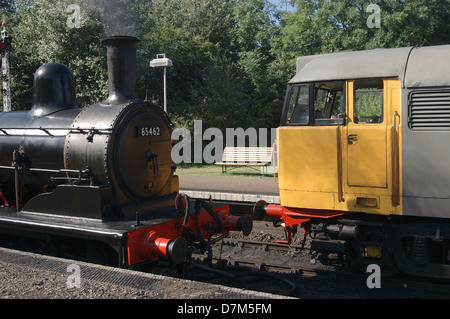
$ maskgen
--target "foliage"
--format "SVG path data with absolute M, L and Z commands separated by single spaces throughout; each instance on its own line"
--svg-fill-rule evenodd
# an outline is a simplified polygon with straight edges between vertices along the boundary
M 450 2 L 446 0 L 435 0 L 431 1 L 419 0 L 381 0 L 373 2 L 380 8 L 381 28 L 371 28 L 367 23 L 373 12 L 369 7 L 370 2 L 363 0 L 340 0 L 336 1 L 320 0 L 292 0 L 296 10 L 285 14 L 281 22 L 281 35 L 273 41 L 273 47 L 281 56 L 287 59 L 292 59 L 299 55 L 305 55 L 321 53 L 328 53 L 343 50 L 361 50 L 378 48 L 441 44 L 450 43 L 449 28 Z
M 281 111 L 284 95 L 279 93 L 284 91 L 286 83 L 288 79 L 283 72 L 279 72 L 283 67 L 283 62 L 278 60 L 276 56 L 271 49 L 271 43 L 273 38 L 279 34 L 279 26 L 277 22 L 280 18 L 280 14 L 274 5 L 264 0 L 241 0 L 237 2 L 234 13 L 236 20 L 236 25 L 231 31 L 233 44 L 238 58 L 237 65 L 242 69 L 248 80 L 251 87 L 250 95 L 252 100 L 259 112 L 259 117 L 263 117 L 266 121 L 260 121 L 261 126 L 271 126 L 275 123 L 279 124 L 279 115 Z
M 204 129 L 212 126 L 222 128 L 238 126 L 247 127 L 265 125 L 267 110 L 270 110 L 270 105 L 262 105 L 263 94 L 267 94 L 267 89 L 261 88 L 262 80 L 271 79 L 260 74 L 265 73 L 265 66 L 271 60 L 261 55 L 251 57 L 253 51 L 258 52 L 264 42 L 265 52 L 269 51 L 269 39 L 264 39 L 264 35 L 257 36 L 260 40 L 251 45 L 248 40 L 258 33 L 270 19 L 259 18 L 260 23 L 247 27 L 255 21 L 244 16 L 242 7 L 245 3 L 240 4 L 234 1 L 212 0 L 207 1 L 189 0 L 184 1 L 166 0 L 155 4 L 152 10 L 151 18 L 155 27 L 143 37 L 152 55 L 163 52 L 174 61 L 174 66 L 168 73 L 169 110 L 179 125 L 186 126 L 194 119 L 203 119 Z M 259 13 L 267 2 L 261 0 L 245 2 L 260 2 L 259 7 L 255 8 L 255 13 Z M 151 79 L 157 79 L 162 70 L 151 70 Z M 160 80 L 152 85 L 154 92 L 161 92 Z M 246 59 L 249 63 L 238 63 Z M 253 34 L 248 34 L 250 28 Z
M 354 96 L 354 100 L 355 106 L 354 105 L 355 114 L 355 118 L 359 118 L 359 123 L 379 123 L 378 120 L 383 118 L 383 90 L 365 90 L 363 91 L 356 91 Z M 374 122 L 373 122 L 375 118 L 378 119 Z
M 50 0 L 40 3 L 28 0 L 13 14 L 16 21 L 10 33 L 13 39 L 11 58 L 11 85 L 13 110 L 29 109 L 32 101 L 32 83 L 35 70 L 43 63 L 55 61 L 65 64 L 73 71 L 76 82 L 77 102 L 78 106 L 85 106 L 103 98 L 107 92 L 106 73 L 106 60 L 103 47 L 100 42 L 103 26 L 91 13 L 87 13 L 81 23 L 81 28 L 67 28 L 67 20 L 66 5 L 72 1 Z
M 3 14 L 4 13 L 12 13 L 15 11 L 15 7 L 14 0 L 0 0 L 0 6 Z
M 294 10 L 286 12 L 280 10 L 268 0 L 8 0 L 1 0 L 2 10 L 7 15 L 8 27 L 13 40 L 11 56 L 12 92 L 13 110 L 29 109 L 32 101 L 32 85 L 34 72 L 43 62 L 56 61 L 66 64 L 73 71 L 77 85 L 77 104 L 81 107 L 105 98 L 107 94 L 107 77 L 105 49 L 100 40 L 109 35 L 134 35 L 142 40 L 138 53 L 136 95 L 141 98 L 148 98 L 162 104 L 162 69 L 149 67 L 149 60 L 164 52 L 175 63 L 167 72 L 169 115 L 177 125 L 191 127 L 193 119 L 203 119 L 203 127 L 273 127 L 278 125 L 287 81 L 295 74 L 295 61 L 298 56 L 347 50 L 360 50 L 378 48 L 450 43 L 450 2 L 446 0 L 384 0 L 372 1 L 380 7 L 381 28 L 370 28 L 367 23 L 371 13 L 368 9 L 369 1 L 357 0 L 291 0 Z M 74 3 L 81 7 L 81 28 L 69 28 L 67 6 Z

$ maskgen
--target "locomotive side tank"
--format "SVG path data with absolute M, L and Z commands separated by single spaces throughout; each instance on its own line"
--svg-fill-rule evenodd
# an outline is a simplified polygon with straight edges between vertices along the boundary
M 361 264 L 372 263 L 395 264 L 406 272 L 417 275 L 441 277 L 450 277 L 449 249 L 450 239 L 449 151 L 450 73 L 450 45 L 420 47 L 413 47 L 337 53 L 300 57 L 297 61 L 297 73 L 289 83 L 281 125 L 277 130 L 278 175 L 281 205 L 257 204 L 254 210 L 281 220 L 288 233 L 288 243 L 300 224 L 309 232 L 323 235 L 312 242 L 315 251 L 345 253 Z
M 179 264 L 183 262 L 188 252 L 187 246 L 195 245 L 216 234 L 240 229 L 247 234 L 251 231 L 251 221 L 248 217 L 240 218 L 231 216 L 227 206 L 214 209 L 203 203 L 194 210 L 186 198 L 178 195 L 178 178 L 174 173 L 177 165 L 171 160 L 172 142 L 171 138 L 172 126 L 166 114 L 160 107 L 136 98 L 134 92 L 137 38 L 124 36 L 114 36 L 103 41 L 107 49 L 109 95 L 107 99 L 84 108 L 78 108 L 73 101 L 75 96 L 72 72 L 60 63 L 47 63 L 36 71 L 34 82 L 33 105 L 30 111 L 20 112 L 0 113 L 0 198 L 3 204 L 0 208 L 0 241 L 13 242 L 19 246 L 38 246 L 44 250 L 79 256 L 88 260 L 127 267 L 137 263 L 166 256 L 172 263 Z
M 34 82 L 33 106 L 31 111 L 0 113 L 0 183 L 2 192 L 9 202 L 14 203 L 14 175 L 11 171 L 14 151 L 20 152 L 20 157 L 24 158 L 22 165 L 40 167 L 50 170 L 63 169 L 63 155 L 65 139 L 73 120 L 81 110 L 77 108 L 74 102 L 75 95 L 72 73 L 66 66 L 58 63 L 49 63 L 40 67 L 36 72 Z M 40 174 L 32 173 L 24 176 L 24 183 L 30 187 L 34 185 L 47 185 L 51 183 L 43 170 Z M 29 157 L 33 159 L 33 163 L 26 163 L 24 156 L 25 149 Z

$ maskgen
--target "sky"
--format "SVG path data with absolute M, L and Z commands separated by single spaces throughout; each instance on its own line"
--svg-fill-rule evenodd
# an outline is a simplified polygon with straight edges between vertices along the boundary
M 281 9 L 285 9 L 286 7 L 286 1 L 288 2 L 287 7 L 288 10 L 292 10 L 292 8 L 289 3 L 291 2 L 288 0 L 268 0 L 272 3 L 276 5 Z

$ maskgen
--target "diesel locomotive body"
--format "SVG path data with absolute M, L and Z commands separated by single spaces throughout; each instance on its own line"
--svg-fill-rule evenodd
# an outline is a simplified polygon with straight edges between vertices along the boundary
M 414 47 L 336 53 L 302 57 L 297 59 L 297 73 L 289 83 L 281 124 L 277 131 L 276 148 L 281 205 L 268 205 L 262 201 L 255 206 L 255 213 L 266 213 L 286 228 L 288 244 L 299 225 L 308 233 L 314 234 L 312 250 L 326 254 L 331 252 L 345 255 L 360 265 L 375 263 L 396 266 L 409 274 L 436 277 L 450 277 L 450 133 L 450 45 Z
M 3 202 L 0 211 L 0 238 L 7 243 L 35 250 L 43 250 L 62 255 L 73 255 L 91 261 L 127 267 L 146 260 L 156 260 L 166 255 L 172 263 L 179 264 L 184 261 L 190 247 L 216 234 L 239 229 L 248 234 L 251 230 L 251 220 L 246 217 L 240 218 L 231 216 L 227 206 L 213 209 L 203 202 L 189 208 L 188 197 L 179 195 L 178 178 L 174 173 L 177 166 L 171 160 L 172 143 L 171 138 L 172 127 L 167 115 L 160 107 L 134 97 L 134 81 L 136 69 L 136 48 L 139 42 L 138 38 L 116 36 L 104 40 L 107 50 L 109 86 L 109 95 L 107 99 L 84 108 L 77 108 L 74 102 L 75 94 L 71 70 L 59 63 L 46 63 L 36 71 L 34 81 L 33 104 L 31 111 L 0 113 L 0 198 Z

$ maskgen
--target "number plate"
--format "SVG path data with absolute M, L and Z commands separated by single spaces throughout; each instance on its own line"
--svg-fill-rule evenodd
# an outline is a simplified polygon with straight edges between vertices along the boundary
M 149 136 L 160 136 L 161 134 L 161 132 L 160 127 L 141 127 L 143 128 L 139 128 L 137 131 L 139 135 L 144 137 Z

